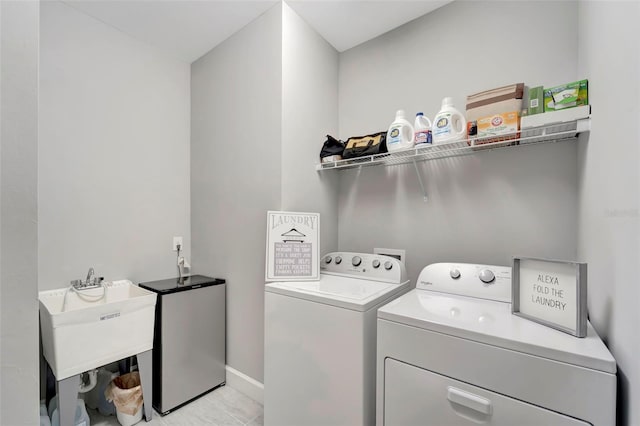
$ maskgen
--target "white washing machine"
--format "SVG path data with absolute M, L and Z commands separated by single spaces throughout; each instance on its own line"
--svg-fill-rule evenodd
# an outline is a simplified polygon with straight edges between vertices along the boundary
M 404 266 L 398 259 L 381 255 L 358 253 L 336 252 L 325 255 L 321 261 L 320 281 L 278 282 L 267 284 L 265 288 L 265 341 L 264 422 L 265 426 L 346 426 L 371 425 L 375 423 L 376 363 L 376 314 L 377 308 L 410 289 Z
M 452 425 L 581 425 L 608 426 L 615 425 L 616 393 L 616 362 L 589 323 L 587 338 L 578 338 L 514 315 L 511 311 L 511 268 L 468 264 L 437 263 L 425 267 L 419 276 L 416 289 L 378 309 L 377 426 Z

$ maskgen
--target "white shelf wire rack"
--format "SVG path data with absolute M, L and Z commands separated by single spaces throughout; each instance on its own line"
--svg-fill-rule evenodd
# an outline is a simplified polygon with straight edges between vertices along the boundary
M 519 137 L 508 140 L 489 143 L 483 143 L 482 139 L 477 139 L 470 142 L 467 140 L 443 144 L 422 144 L 410 149 L 399 151 L 317 164 L 315 169 L 318 171 L 351 169 L 372 166 L 387 166 L 419 162 L 474 154 L 483 151 L 499 149 L 504 149 L 518 145 L 530 145 L 563 141 L 568 140 L 575 140 L 580 133 L 590 130 L 590 118 L 586 118 L 567 122 L 554 123 L 543 126 L 529 128 L 521 130 Z

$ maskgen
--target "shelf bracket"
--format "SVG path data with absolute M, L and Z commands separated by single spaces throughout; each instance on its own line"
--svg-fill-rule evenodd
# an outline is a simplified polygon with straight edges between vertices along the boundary
M 414 159 L 412 160 L 417 177 L 423 196 L 423 200 L 424 202 L 428 202 L 428 197 L 423 183 L 422 176 L 417 165 L 417 161 Z

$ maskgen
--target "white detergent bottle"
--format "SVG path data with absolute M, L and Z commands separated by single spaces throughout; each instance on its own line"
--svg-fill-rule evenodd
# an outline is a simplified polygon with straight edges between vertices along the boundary
M 466 137 L 466 121 L 464 115 L 455 108 L 453 106 L 452 97 L 445 97 L 442 102 L 442 107 L 434 119 L 434 124 L 432 132 L 433 143 L 436 144 L 460 141 L 464 140 Z
M 426 117 L 424 116 L 423 112 L 417 112 L 414 127 L 414 142 L 416 145 L 421 144 L 432 144 L 432 133 L 431 129 L 432 125 L 431 121 Z
M 388 151 L 391 152 L 411 148 L 414 146 L 414 131 L 413 127 L 405 117 L 405 110 L 397 110 L 395 121 L 391 124 L 387 133 L 386 142 Z
M 73 426 L 90 426 L 91 422 L 85 407 L 84 400 L 78 399 L 77 401 L 75 417 L 74 421 Z M 60 424 L 60 418 L 59 409 L 55 408 L 51 416 L 52 420 L 51 421 L 52 426 L 66 426 Z

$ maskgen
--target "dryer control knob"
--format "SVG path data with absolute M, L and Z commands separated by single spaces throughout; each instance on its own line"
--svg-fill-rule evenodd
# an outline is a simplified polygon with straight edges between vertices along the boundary
M 336 264 L 340 264 L 342 262 L 342 258 L 340 256 L 336 256 L 335 261 Z
M 360 265 L 362 261 L 360 257 L 358 256 L 354 256 L 352 259 L 352 265 L 357 267 L 358 266 Z
M 331 256 L 327 256 L 325 259 L 325 263 L 327 264 L 331 263 L 332 259 Z
M 452 268 L 450 271 L 450 277 L 454 279 L 456 279 L 460 278 L 461 275 L 459 270 L 456 268 Z
M 493 272 L 491 270 L 485 269 L 480 271 L 479 276 L 480 280 L 484 283 L 491 283 L 495 280 L 495 276 Z
M 378 259 L 375 259 L 374 261 L 373 259 L 372 266 L 377 269 L 380 265 L 380 261 Z
M 393 266 L 393 263 L 390 261 L 386 261 L 384 264 L 384 268 L 387 270 L 391 270 Z

